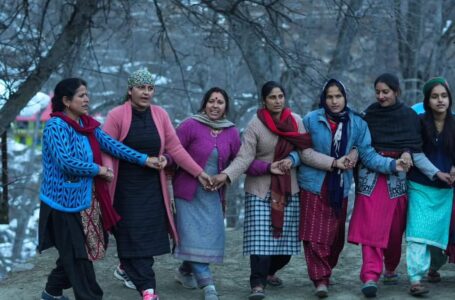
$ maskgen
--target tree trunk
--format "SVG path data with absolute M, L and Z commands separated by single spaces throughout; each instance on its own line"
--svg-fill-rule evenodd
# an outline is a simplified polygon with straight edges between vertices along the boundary
M 422 40 L 422 8 L 423 4 L 422 0 L 409 0 L 404 2 L 397 0 L 395 0 L 395 18 L 398 41 L 398 47 L 399 51 L 398 56 L 403 79 L 411 79 L 405 82 L 404 89 L 404 101 L 414 101 L 416 96 L 414 91 L 419 91 L 417 83 L 421 76 L 418 71 L 418 67 L 420 63 L 418 55 Z M 406 92 L 410 90 L 409 97 L 406 97 Z
M 40 89 L 50 76 L 58 67 L 75 46 L 77 41 L 84 37 L 91 25 L 91 20 L 98 9 L 97 0 L 78 0 L 74 7 L 75 8 L 68 22 L 46 56 L 40 59 L 36 67 L 32 72 L 19 87 L 17 91 L 11 95 L 0 111 L 0 134 L 4 133 L 10 124 L 28 102 Z
M 8 166 L 7 161 L 8 163 L 7 152 L 7 131 L 4 131 L 1 135 L 1 146 L 2 168 L 2 197 L 0 201 L 0 224 L 9 224 L 9 220 L 8 191 Z
M 330 63 L 329 68 L 327 74 L 334 77 L 340 77 L 347 68 L 351 65 L 352 61 L 352 57 L 350 53 L 351 47 L 354 41 L 357 34 L 359 23 L 356 17 L 358 11 L 362 8 L 363 0 L 350 0 L 348 6 L 348 10 L 345 14 L 338 34 L 337 44 L 334 51 L 332 59 Z
M 281 73 L 279 69 L 279 64 L 278 57 L 273 49 L 266 43 L 261 43 L 261 39 L 257 35 L 252 25 L 245 22 L 239 19 L 235 16 L 231 16 L 230 21 L 232 35 L 240 50 L 249 70 L 256 87 L 257 93 L 259 98 L 262 85 L 269 80 L 274 80 L 278 81 L 281 76 Z

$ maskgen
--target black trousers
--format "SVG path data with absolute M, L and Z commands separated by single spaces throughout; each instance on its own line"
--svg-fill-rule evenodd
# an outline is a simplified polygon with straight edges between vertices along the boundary
M 63 289 L 73 288 L 76 300 L 101 300 L 103 296 L 103 291 L 97 282 L 93 264 L 88 258 L 80 258 L 75 254 L 71 235 L 57 226 L 52 226 L 52 231 L 54 244 L 58 251 L 59 257 L 56 262 L 56 267 L 49 274 L 45 289 L 50 294 L 54 296 L 62 295 Z M 54 220 L 61 217 L 61 213 L 53 216 Z
M 289 255 L 273 255 L 269 256 L 265 255 L 250 255 L 250 267 L 251 271 L 250 278 L 250 284 L 251 288 L 261 285 L 265 288 L 267 281 L 267 275 L 274 275 L 277 271 L 281 269 L 289 263 L 291 256 Z
M 156 290 L 156 282 L 155 273 L 153 269 L 154 259 L 153 257 L 147 257 L 143 258 L 120 258 L 121 265 L 129 277 L 131 281 L 135 284 L 137 290 L 142 296 L 142 291 L 152 288 Z

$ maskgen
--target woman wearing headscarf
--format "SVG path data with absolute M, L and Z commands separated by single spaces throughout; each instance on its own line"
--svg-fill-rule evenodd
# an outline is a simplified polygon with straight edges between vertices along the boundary
M 167 184 L 167 179 L 163 168 L 168 164 L 163 152 L 169 153 L 177 164 L 204 185 L 208 185 L 209 177 L 197 163 L 188 154 L 182 146 L 166 111 L 160 107 L 150 103 L 155 91 L 153 75 L 145 69 L 141 69 L 132 73 L 128 79 L 128 89 L 125 103 L 115 108 L 108 114 L 103 130 L 118 140 L 136 150 L 158 157 L 160 170 L 145 170 L 138 168 L 131 164 L 106 158 L 108 165 L 112 165 L 116 176 L 111 184 L 111 195 L 114 199 L 113 205 L 122 218 L 114 232 L 117 243 L 117 252 L 123 269 L 144 300 L 157 300 L 155 274 L 153 270 L 154 256 L 170 253 L 169 234 L 177 244 L 178 238 L 173 217 L 173 212 Z
M 298 168 L 298 182 L 301 189 L 300 200 L 301 211 L 300 216 L 300 239 L 303 240 L 304 250 L 309 275 L 316 288 L 315 294 L 320 298 L 327 297 L 332 270 L 336 265 L 340 254 L 344 246 L 347 200 L 353 177 L 352 168 L 356 160 L 357 150 L 363 164 L 370 169 L 380 173 L 391 174 L 403 168 L 395 159 L 383 157 L 377 153 L 371 145 L 371 138 L 366 122 L 348 107 L 345 87 L 341 82 L 335 79 L 330 79 L 325 84 L 320 96 L 320 109 L 308 113 L 303 119 L 304 126 L 312 138 L 314 150 L 333 157 L 323 168 L 316 168 L 303 164 Z M 358 149 L 349 153 L 349 149 Z
M 349 228 L 348 238 L 349 242 L 362 245 L 362 266 L 360 274 L 360 278 L 363 283 L 362 292 L 366 297 L 375 297 L 377 292 L 377 285 L 385 264 L 384 284 L 398 284 L 396 269 L 400 261 L 402 236 L 405 229 L 407 205 L 406 184 L 406 172 L 401 172 L 390 174 L 383 174 L 370 170 L 365 164 L 359 164 L 358 179 L 356 186 L 356 197 Z M 372 137 L 372 144 L 376 151 L 385 157 L 400 158 L 409 166 L 413 163 L 420 166 L 420 160 L 427 158 L 418 155 L 421 151 L 420 123 L 416 113 L 409 107 L 398 100 L 400 93 L 399 79 L 390 73 L 384 73 L 377 78 L 374 83 L 377 102 L 372 104 L 366 109 L 364 119 L 367 123 Z M 426 174 L 430 177 L 434 176 L 438 170 L 429 164 Z
M 423 87 L 424 99 L 423 103 L 425 111 L 420 117 L 422 127 L 423 151 L 433 164 L 440 170 L 434 180 L 429 179 L 417 168 L 412 168 L 408 177 L 408 209 L 406 229 L 406 239 L 407 243 L 406 254 L 408 276 L 411 283 L 410 294 L 416 296 L 428 293 L 428 289 L 420 282 L 430 268 L 430 260 L 434 268 L 430 272 L 429 279 L 432 273 L 436 272 L 447 259 L 443 252 L 447 247 L 449 239 L 449 231 L 453 200 L 453 179 L 450 174 L 452 168 L 455 164 L 455 123 L 451 111 L 452 99 L 447 82 L 443 77 L 436 77 L 426 82 Z

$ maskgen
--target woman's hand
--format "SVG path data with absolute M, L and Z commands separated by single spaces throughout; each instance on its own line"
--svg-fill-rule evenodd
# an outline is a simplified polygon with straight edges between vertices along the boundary
M 359 154 L 357 148 L 352 148 L 350 152 L 346 155 L 346 160 L 345 158 L 344 164 L 346 168 L 350 169 L 354 168 L 358 160 Z
M 400 159 L 396 159 L 396 172 L 408 172 L 412 164 L 412 159 L 411 161 L 411 165 L 409 165 L 409 162 L 404 160 L 401 157 Z
M 455 166 L 452 166 L 450 172 L 452 183 L 455 182 Z
M 288 158 L 285 158 L 280 161 L 279 167 L 283 173 L 286 173 L 290 171 L 292 167 L 292 160 Z
M 159 162 L 160 169 L 164 169 L 167 165 L 167 160 L 165 156 L 164 155 L 160 155 L 158 158 L 158 162 Z
M 407 168 L 406 173 L 413 165 L 412 157 L 411 154 L 409 152 L 403 152 L 400 157 L 403 161 L 403 163 L 407 165 Z
M 282 161 L 276 161 L 272 163 L 271 164 L 270 169 L 270 173 L 277 175 L 283 175 L 285 174 L 280 167 L 280 162 Z
M 165 156 L 163 155 L 158 156 L 160 157 L 155 157 L 149 156 L 146 161 L 146 163 L 147 167 L 152 168 L 159 170 L 162 170 L 167 164 L 167 160 Z
M 292 167 L 292 160 L 288 158 L 286 158 L 281 160 L 273 162 L 270 167 L 270 173 L 277 175 L 283 175 L 289 172 Z
M 212 179 L 207 173 L 203 172 L 197 177 L 200 183 L 205 190 L 213 190 L 213 183 Z
M 220 188 L 228 182 L 228 178 L 227 174 L 224 173 L 220 173 L 220 174 L 214 176 L 213 175 L 211 179 L 212 181 L 212 190 L 216 190 Z
M 99 171 L 98 175 L 108 182 L 112 182 L 113 178 L 114 178 L 114 174 L 112 169 L 104 166 L 99 166 Z
M 442 181 L 449 185 L 450 186 L 452 186 L 453 182 L 451 174 L 439 171 L 439 172 L 436 173 L 437 178 Z
M 353 168 L 348 166 L 350 166 L 350 164 L 348 161 L 348 160 L 347 156 L 343 156 L 339 158 L 334 160 L 332 164 L 332 168 L 335 168 L 343 170 L 347 170 Z

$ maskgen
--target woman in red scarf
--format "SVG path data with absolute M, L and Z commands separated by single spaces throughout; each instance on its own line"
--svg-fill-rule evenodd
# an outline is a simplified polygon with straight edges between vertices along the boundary
M 46 124 L 43 135 L 43 178 L 40 194 L 41 204 L 39 226 L 39 243 L 38 248 L 40 252 L 53 246 L 57 248 L 59 255 L 55 267 L 50 274 L 41 298 L 45 300 L 58 299 L 64 300 L 69 299 L 62 295 L 62 290 L 72 287 L 77 300 L 93 300 L 102 299 L 103 292 L 97 283 L 92 262 L 102 258 L 105 253 L 107 238 L 106 232 L 112 230 L 120 218 L 112 207 L 106 183 L 114 178 L 112 170 L 102 165 L 101 158 L 101 150 L 121 159 L 139 165 L 160 168 L 158 158 L 139 153 L 108 136 L 100 128 L 100 123 L 88 115 L 89 101 L 86 82 L 78 78 L 69 78 L 57 83 L 52 101 L 52 117 Z
M 250 255 L 250 264 L 251 270 L 250 279 L 251 293 L 248 299 L 261 299 L 265 298 L 264 289 L 266 285 L 282 285 L 281 280 L 274 274 L 289 262 L 291 255 L 300 254 L 301 249 L 298 237 L 299 217 L 299 190 L 297 182 L 295 169 L 288 164 L 284 173 L 278 174 L 268 173 L 261 176 L 247 176 L 245 180 L 245 213 L 243 255 Z M 220 174 L 213 178 L 214 183 L 217 187 L 228 180 L 233 181 L 246 171 L 252 161 L 256 159 L 276 163 L 282 161 L 283 168 L 296 151 L 311 151 L 313 156 L 310 160 L 317 161 L 321 159 L 312 149 L 308 149 L 311 144 L 311 138 L 305 131 L 300 118 L 285 106 L 285 92 L 281 85 L 270 80 L 262 88 L 262 107 L 249 123 L 243 134 L 241 147 L 234 161 Z M 270 169 L 275 173 L 274 168 Z

